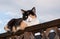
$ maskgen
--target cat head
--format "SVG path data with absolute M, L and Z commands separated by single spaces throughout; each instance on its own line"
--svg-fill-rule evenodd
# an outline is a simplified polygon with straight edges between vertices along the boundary
M 25 10 L 21 9 L 22 13 L 23 17 L 22 15 L 23 20 L 28 20 L 28 21 L 32 19 L 36 18 L 36 10 L 34 6 L 31 10 Z

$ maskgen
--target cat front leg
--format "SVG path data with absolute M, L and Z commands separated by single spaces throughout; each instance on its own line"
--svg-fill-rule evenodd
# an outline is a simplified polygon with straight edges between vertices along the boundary
M 27 24 L 24 22 L 22 22 L 20 27 L 22 31 L 23 30 L 27 27 Z
M 26 23 L 22 21 L 20 25 L 17 27 L 17 31 L 20 30 L 24 30 L 27 26 L 27 24 Z

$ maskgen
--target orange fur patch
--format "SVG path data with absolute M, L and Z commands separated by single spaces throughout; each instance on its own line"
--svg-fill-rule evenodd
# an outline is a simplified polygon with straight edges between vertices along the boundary
M 35 14 L 33 17 L 33 15 L 29 15 L 30 17 L 34 19 L 35 18 L 36 18 Z
M 22 21 L 20 27 L 22 31 L 23 29 L 24 31 L 25 27 L 27 27 L 27 24 Z

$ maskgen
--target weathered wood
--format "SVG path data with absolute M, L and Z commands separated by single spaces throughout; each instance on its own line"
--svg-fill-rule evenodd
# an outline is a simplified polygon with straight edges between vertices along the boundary
M 3 37 L 7 37 L 17 35 L 19 35 L 27 31 L 28 32 L 34 32 L 34 33 L 39 31 L 42 30 L 46 30 L 47 28 L 54 27 L 60 27 L 60 19 L 57 19 L 55 20 L 43 23 L 36 25 L 29 27 L 25 28 L 25 30 L 21 31 L 23 30 L 16 32 L 16 33 L 12 35 L 12 33 L 6 33 L 8 32 L 0 34 L 0 38 Z
M 58 20 L 55 20 L 47 22 L 40 24 L 29 27 L 26 28 L 25 31 L 30 31 L 34 32 L 35 29 L 35 31 L 38 30 L 36 31 L 41 30 L 43 29 L 44 30 L 51 27 L 57 27 L 55 26 L 60 27 L 60 19 L 56 19 Z

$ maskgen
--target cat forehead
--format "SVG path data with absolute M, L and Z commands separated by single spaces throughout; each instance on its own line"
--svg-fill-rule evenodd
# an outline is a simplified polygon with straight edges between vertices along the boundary
M 25 12 L 32 12 L 32 10 L 28 10 Z
M 33 12 L 30 10 L 25 11 L 23 14 L 29 14 Z
M 35 15 L 35 13 L 31 10 L 26 10 L 25 12 L 24 10 L 23 16 L 25 16 L 28 15 L 26 16 L 31 15 Z

